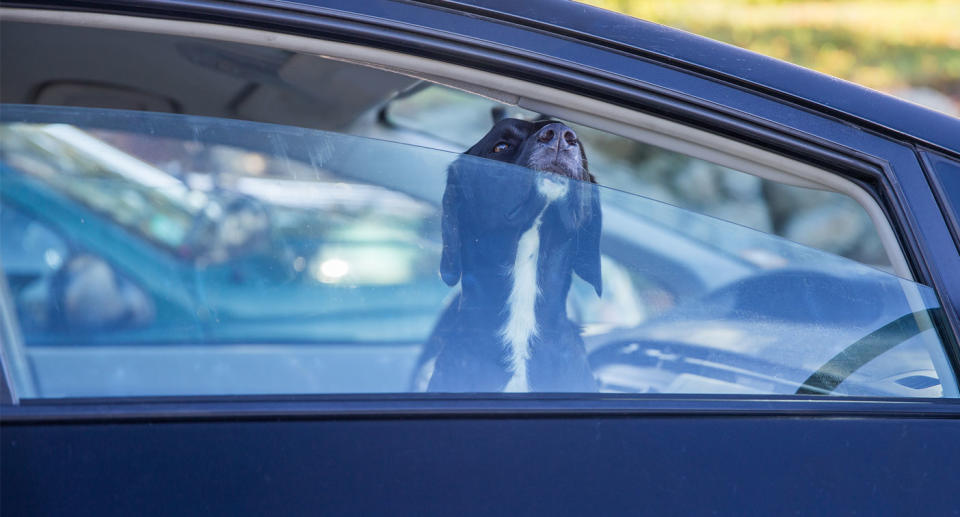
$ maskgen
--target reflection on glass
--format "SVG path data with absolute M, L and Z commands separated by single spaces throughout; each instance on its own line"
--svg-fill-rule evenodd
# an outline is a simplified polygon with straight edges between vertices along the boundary
M 457 154 L 332 133 L 235 121 L 105 110 L 5 106 L 0 115 L 0 240 L 5 278 L 23 331 L 22 351 L 31 368 L 19 377 L 39 397 L 194 394 L 394 392 L 420 389 L 430 369 L 418 359 L 439 315 L 457 294 L 439 280 L 441 199 L 449 165 Z M 688 210 L 614 190 L 602 189 L 602 298 L 581 280 L 574 280 L 566 311 L 583 329 L 591 366 L 605 391 L 644 393 L 793 393 L 852 346 L 873 343 L 854 370 L 817 392 L 841 395 L 958 396 L 936 329 L 925 322 L 940 309 L 935 294 L 928 288 L 841 257 Z M 474 172 L 530 183 L 531 170 L 480 160 Z

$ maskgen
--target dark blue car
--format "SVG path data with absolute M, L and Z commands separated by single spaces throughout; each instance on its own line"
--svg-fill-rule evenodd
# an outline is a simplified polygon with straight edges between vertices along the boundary
M 0 7 L 0 356 L 3 368 L 0 500 L 10 514 L 324 513 L 329 514 L 615 514 L 956 513 L 960 422 L 960 120 L 774 60 L 675 30 L 569 2 L 170 2 L 9 2 Z M 576 326 L 596 392 L 557 378 L 548 392 L 525 389 L 455 393 L 428 389 L 437 366 L 436 342 L 463 303 L 461 286 L 438 275 L 448 241 L 450 170 L 500 187 L 505 198 L 551 174 L 463 153 L 504 118 L 560 121 L 576 134 L 598 183 L 600 280 L 573 278 L 564 314 Z M 505 241 L 479 234 L 478 248 Z

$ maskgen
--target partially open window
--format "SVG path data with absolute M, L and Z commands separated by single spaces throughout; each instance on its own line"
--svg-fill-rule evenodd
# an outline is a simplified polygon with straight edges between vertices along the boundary
M 560 118 L 576 131 L 598 182 L 603 221 L 599 242 L 602 289 L 574 277 L 565 312 L 581 329 L 588 361 L 601 391 L 701 393 L 825 393 L 854 395 L 957 396 L 957 387 L 929 315 L 940 308 L 933 290 L 907 279 L 902 254 L 875 202 L 851 183 L 824 171 L 724 142 L 690 143 L 700 135 L 663 120 L 658 133 L 615 110 L 583 116 L 588 101 L 561 109 L 555 97 L 491 90 L 490 85 L 438 78 L 436 69 L 398 73 L 356 63 L 374 57 L 331 44 L 324 58 L 292 50 L 161 34 L 7 22 L 3 27 L 0 123 L 0 207 L 7 300 L 18 314 L 22 342 L 4 344 L 30 365 L 18 378 L 18 392 L 34 397 L 423 391 L 431 376 L 433 358 L 424 346 L 457 295 L 438 276 L 443 246 L 443 198 L 449 166 L 500 117 Z M 471 174 L 484 174 L 510 194 L 538 181 L 542 173 L 470 156 Z M 46 261 L 30 282 L 16 269 L 30 252 Z M 29 235 L 16 220 L 40 228 Z

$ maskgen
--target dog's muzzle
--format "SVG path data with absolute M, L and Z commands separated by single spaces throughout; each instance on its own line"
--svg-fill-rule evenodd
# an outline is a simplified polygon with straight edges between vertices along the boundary
M 555 173 L 572 179 L 581 180 L 586 179 L 584 172 L 582 155 L 579 141 L 576 134 L 572 129 L 561 123 L 552 123 L 544 126 L 528 139 L 525 151 L 527 167 L 535 170 Z

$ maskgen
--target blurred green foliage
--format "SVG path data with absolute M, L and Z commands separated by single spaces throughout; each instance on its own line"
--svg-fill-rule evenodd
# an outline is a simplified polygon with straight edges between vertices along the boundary
M 581 0 L 587 3 L 729 43 L 883 91 L 911 97 L 910 89 L 928 88 L 949 96 L 954 108 L 960 110 L 960 0 L 686 0 Z

